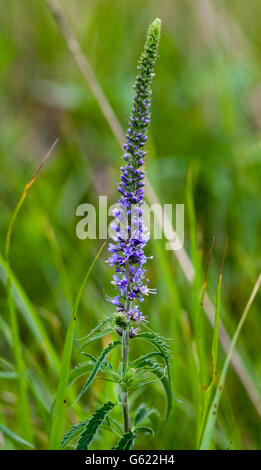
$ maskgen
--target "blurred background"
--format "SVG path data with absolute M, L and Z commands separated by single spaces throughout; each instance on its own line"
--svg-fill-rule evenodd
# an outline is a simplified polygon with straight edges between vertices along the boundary
M 211 239 L 216 237 L 208 274 L 207 288 L 214 305 L 221 259 L 226 238 L 228 243 L 224 267 L 221 302 L 221 319 L 228 333 L 233 335 L 261 268 L 261 34 L 260 25 L 261 5 L 259 1 L 227 0 L 110 0 L 69 1 L 59 0 L 62 10 L 123 128 L 127 126 L 138 57 L 143 47 L 146 28 L 155 17 L 161 17 L 163 25 L 159 56 L 153 84 L 152 120 L 149 132 L 146 171 L 162 203 L 185 204 L 185 249 L 198 263 L 202 285 Z M 49 340 L 48 345 L 41 343 L 30 321 L 26 308 L 17 300 L 19 326 L 27 372 L 33 385 L 29 392 L 34 445 L 40 450 L 48 447 L 51 408 L 57 388 L 57 376 L 46 361 L 49 346 L 60 361 L 73 302 L 86 272 L 101 245 L 99 240 L 79 240 L 76 236 L 76 207 L 85 201 L 98 207 L 98 195 L 107 195 L 111 204 L 117 202 L 116 184 L 119 178 L 122 151 L 73 58 L 55 21 L 44 0 L 8 1 L 0 0 L 0 118 L 0 252 L 3 257 L 6 232 L 17 201 L 50 145 L 58 137 L 59 143 L 28 195 L 14 227 L 9 261 L 21 288 L 28 298 Z M 142 308 L 149 316 L 151 327 L 171 339 L 173 384 L 176 397 L 183 403 L 175 402 L 169 421 L 164 424 L 165 403 L 162 389 L 158 383 L 132 397 L 132 406 L 145 399 L 159 410 L 158 429 L 154 437 L 143 437 L 135 447 L 149 449 L 196 449 L 195 432 L 197 425 L 196 397 L 197 391 L 195 340 L 193 336 L 193 289 L 187 281 L 173 253 L 164 250 L 164 241 L 152 240 L 147 250 L 155 257 L 147 266 L 152 287 L 157 286 L 158 295 L 147 299 Z M 216 449 L 261 449 L 260 409 L 261 373 L 260 348 L 260 314 L 261 300 L 258 294 L 239 338 L 237 347 L 250 380 L 244 385 L 230 366 L 212 445 Z M 77 336 L 82 337 L 112 310 L 104 300 L 105 293 L 112 294 L 110 269 L 104 264 L 107 254 L 105 249 L 98 260 L 85 289 L 77 326 Z M 0 375 L 0 423 L 21 435 L 17 416 L 19 397 L 16 377 Z M 5 269 L 0 263 L 0 352 L 2 373 L 14 362 L 5 288 Z M 83 396 L 77 409 L 67 406 L 65 430 L 92 411 L 98 402 L 111 393 L 111 385 L 97 380 L 94 387 Z M 202 312 L 205 335 L 205 352 L 210 378 L 212 329 Z M 113 442 L 111 435 L 105 432 L 100 434 L 95 448 L 105 448 Z M 188 192 L 193 196 L 195 211 L 195 227 L 187 209 Z M 17 448 L 13 441 L 1 435 L 1 448 Z M 191 243 L 192 229 L 196 228 L 197 248 L 193 255 Z M 102 343 L 90 344 L 89 352 L 97 355 Z M 226 355 L 220 346 L 218 366 L 218 374 Z M 250 398 L 252 387 L 259 400 L 259 410 Z M 74 347 L 73 366 L 82 359 Z M 82 380 L 75 386 L 79 392 Z

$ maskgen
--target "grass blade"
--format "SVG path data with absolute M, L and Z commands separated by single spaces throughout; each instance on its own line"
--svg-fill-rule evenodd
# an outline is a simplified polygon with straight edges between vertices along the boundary
M 213 337 L 212 352 L 213 368 L 213 372 L 212 383 L 214 382 L 217 372 L 217 362 L 218 352 L 219 332 L 220 310 L 221 298 L 221 294 L 222 276 L 225 256 L 227 243 L 226 241 L 224 248 L 223 256 L 222 258 L 220 270 L 218 283 L 217 290 L 216 306 L 215 317 L 214 328 Z
M 31 302 L 18 280 L 17 280 L 10 267 L 7 266 L 3 258 L 0 253 L 0 279 L 5 285 L 9 276 L 11 284 L 12 295 L 16 306 L 19 310 L 32 334 L 42 350 L 51 369 L 57 373 L 60 368 L 59 360 L 56 352 L 49 339 L 44 327 Z
M 12 291 L 12 282 L 10 277 L 9 262 L 9 255 L 11 242 L 11 238 L 15 222 L 18 215 L 29 190 L 34 182 L 45 163 L 51 154 L 57 142 L 57 139 L 44 157 L 40 165 L 29 182 L 25 186 L 24 190 L 12 214 L 8 228 L 6 237 L 5 250 L 5 255 L 7 270 L 7 279 L 6 283 L 7 301 L 10 319 L 12 337 L 14 358 L 18 375 L 19 394 L 18 405 L 18 419 L 21 431 L 27 440 L 31 440 L 33 436 L 33 431 L 31 422 L 29 398 L 28 395 L 28 389 L 26 377 L 26 366 L 24 361 L 22 345 L 20 338 L 19 327 L 15 304 Z
M 261 274 L 260 274 L 255 285 L 238 325 L 231 342 L 231 345 L 224 364 L 222 370 L 217 389 L 210 408 L 206 424 L 203 435 L 200 450 L 206 450 L 210 448 L 211 441 L 213 434 L 216 422 L 218 408 L 222 394 L 227 373 L 232 353 L 237 341 L 239 335 L 244 323 L 248 313 L 257 293 L 261 283 Z
M 0 432 L 4 434 L 6 436 L 12 441 L 16 444 L 17 444 L 23 448 L 25 447 L 30 449 L 34 449 L 34 447 L 32 443 L 28 442 L 16 434 L 8 428 L 0 424 Z
M 212 374 L 211 381 L 209 385 L 206 390 L 206 393 L 204 401 L 202 418 L 201 422 L 201 426 L 200 439 L 202 438 L 202 430 L 204 427 L 207 415 L 212 394 L 213 386 L 216 380 L 217 370 L 218 347 L 219 339 L 219 332 L 220 312 L 221 296 L 222 276 L 225 256 L 227 243 L 226 241 L 224 248 L 221 264 L 218 282 L 217 288 L 216 301 L 216 308 L 215 315 L 213 336 L 212 349 Z
M 7 282 L 7 297 L 10 320 L 12 337 L 13 351 L 14 359 L 18 376 L 18 386 L 19 390 L 17 402 L 17 414 L 19 426 L 20 431 L 25 438 L 32 441 L 33 435 L 33 431 L 31 421 L 31 416 L 26 375 L 26 366 L 24 361 L 22 345 L 20 338 L 18 322 L 16 311 L 11 291 L 11 287 L 9 282 Z

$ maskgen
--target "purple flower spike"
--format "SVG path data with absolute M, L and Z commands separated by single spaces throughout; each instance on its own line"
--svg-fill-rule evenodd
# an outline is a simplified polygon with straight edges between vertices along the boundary
M 132 304 L 137 300 L 142 302 L 149 293 L 156 293 L 155 289 L 148 288 L 148 281 L 145 277 L 145 265 L 147 258 L 144 254 L 144 249 L 149 237 L 142 218 L 142 208 L 144 193 L 144 179 L 145 173 L 140 168 L 146 153 L 144 147 L 147 140 L 146 131 L 150 121 L 151 85 L 153 75 L 153 68 L 156 60 L 160 34 L 160 20 L 155 20 L 149 30 L 145 46 L 138 65 L 138 73 L 134 87 L 135 95 L 126 136 L 127 141 L 124 145 L 125 152 L 123 158 L 127 164 L 121 167 L 121 175 L 118 190 L 121 195 L 117 210 L 113 212 L 115 220 L 111 227 L 113 231 L 113 243 L 109 244 L 110 256 L 106 263 L 115 268 L 116 273 L 113 277 L 112 283 L 119 294 L 114 298 L 106 297 L 116 308 L 115 315 L 116 326 L 115 331 L 122 336 L 124 330 L 128 330 L 128 337 L 131 338 L 137 334 L 140 329 L 132 327 L 133 323 L 139 325 L 146 320 L 138 306 Z

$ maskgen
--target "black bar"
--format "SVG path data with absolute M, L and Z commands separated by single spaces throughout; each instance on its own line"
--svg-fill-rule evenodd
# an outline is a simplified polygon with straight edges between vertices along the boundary
M 125 468 L 127 465 L 134 468 L 138 466 L 143 466 L 147 468 L 154 468 L 158 466 L 177 468 L 184 468 L 184 465 L 190 464 L 194 466 L 199 465 L 204 469 L 204 465 L 209 469 L 209 464 L 219 465 L 224 463 L 234 465 L 239 464 L 251 465 L 251 461 L 261 453 L 260 451 L 236 451 L 232 450 L 218 451 L 207 451 L 159 450 L 147 450 L 117 451 L 113 450 L 103 451 L 99 450 L 95 451 L 34 451 L 24 450 L 6 451 L 4 450 L 0 452 L 0 468 L 9 468 L 1 466 L 5 463 L 9 465 L 25 465 L 27 469 L 32 465 L 33 468 L 38 468 L 39 464 L 44 466 L 56 464 L 63 468 L 74 464 L 73 470 L 80 468 L 88 468 L 89 465 L 94 465 L 98 467 L 103 466 L 120 469 Z

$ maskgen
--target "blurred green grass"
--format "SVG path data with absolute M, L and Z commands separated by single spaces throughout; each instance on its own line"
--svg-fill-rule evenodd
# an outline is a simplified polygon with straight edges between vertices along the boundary
M 228 247 L 223 276 L 221 318 L 232 336 L 260 270 L 261 188 L 260 106 L 261 38 L 258 17 L 261 6 L 257 0 L 252 0 L 251 6 L 242 1 L 144 1 L 59 1 L 74 31 L 123 127 L 127 124 L 137 59 L 141 50 L 147 25 L 157 16 L 162 18 L 163 28 L 159 59 L 153 89 L 152 119 L 148 147 L 147 172 L 163 203 L 185 203 L 185 247 L 190 254 L 190 225 L 186 203 L 187 172 L 192 167 L 198 248 L 203 271 L 213 234 L 215 243 L 208 276 L 208 288 L 214 301 L 224 243 L 228 237 Z M 118 179 L 121 153 L 94 99 L 81 76 L 44 2 L 28 0 L 26 6 L 17 0 L 7 3 L 1 1 L 0 52 L 1 107 L 0 148 L 0 252 L 4 253 L 5 236 L 11 215 L 25 185 L 34 172 L 46 150 L 58 135 L 60 142 L 27 198 L 15 226 L 10 253 L 11 266 L 44 326 L 57 357 L 61 357 L 72 304 L 84 276 L 100 245 L 98 240 L 80 241 L 76 236 L 76 206 L 82 202 L 97 204 L 99 194 L 107 194 L 111 203 L 117 200 L 116 183 Z M 163 242 L 151 241 L 149 249 L 155 258 L 148 268 L 152 285 L 157 285 L 159 294 L 148 299 L 144 305 L 154 329 L 171 338 L 173 358 L 173 382 L 176 396 L 183 401 L 175 404 L 170 419 L 154 437 L 143 438 L 140 448 L 195 448 L 197 384 L 194 358 L 193 321 L 193 293 L 170 252 L 164 251 Z M 221 403 L 213 447 L 226 449 L 232 440 L 232 448 L 255 449 L 261 447 L 260 418 L 234 372 L 230 369 Z M 18 317 L 26 365 L 37 389 L 36 397 L 30 389 L 34 442 L 37 448 L 47 448 L 50 422 L 49 413 L 57 388 L 57 376 L 47 366 L 43 349 L 19 313 Z M 104 300 L 104 292 L 110 292 L 111 271 L 103 264 L 107 253 L 103 252 L 89 280 L 80 310 L 77 334 L 82 337 L 111 310 Z M 260 295 L 255 301 L 239 339 L 238 348 L 259 380 L 261 369 L 259 345 L 260 331 Z M 19 401 L 17 381 L 0 378 L 0 423 L 20 434 L 17 416 Z M 95 403 L 110 392 L 111 386 L 97 382 L 92 392 L 87 393 L 76 410 L 68 408 L 66 428 L 78 418 L 82 419 Z M 8 341 L 9 322 L 5 289 L 0 285 L 1 325 L 0 356 L 13 363 L 12 347 Z M 164 416 L 164 400 L 159 399 L 160 387 L 154 385 L 145 396 Z M 211 371 L 211 329 L 204 319 L 206 360 L 209 375 Z M 103 432 L 98 448 L 110 445 L 111 437 Z M 219 371 L 224 357 L 221 348 L 217 367 Z M 98 343 L 90 345 L 91 353 L 97 353 Z M 0 443 L 4 448 L 13 444 L 7 439 Z M 74 349 L 74 363 L 80 359 Z M 38 393 L 42 396 L 41 406 L 37 401 Z

